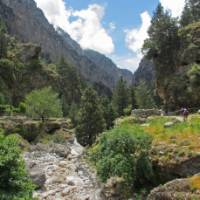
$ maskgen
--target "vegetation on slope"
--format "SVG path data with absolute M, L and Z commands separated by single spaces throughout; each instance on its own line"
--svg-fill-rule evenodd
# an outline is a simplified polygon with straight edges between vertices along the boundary
M 188 120 L 184 122 L 178 117 L 150 117 L 146 120 L 145 124 L 141 124 L 137 118 L 131 116 L 123 118 L 117 120 L 117 123 L 113 129 L 104 133 L 98 138 L 96 142 L 89 150 L 89 158 L 95 167 L 100 178 L 104 183 L 112 177 L 118 177 L 123 178 L 124 182 L 125 191 L 133 192 L 136 189 L 148 188 L 173 179 L 169 173 L 175 174 L 175 172 L 170 172 L 170 166 L 178 166 L 187 161 L 198 156 L 200 151 L 199 147 L 200 131 L 200 119 L 199 115 L 191 115 Z M 158 166 L 166 168 L 169 171 L 162 172 Z M 184 172 L 183 172 L 183 177 L 188 175 Z M 170 121 L 171 126 L 166 126 Z M 160 180 L 161 177 L 165 177 L 165 179 Z
M 0 199 L 3 200 L 14 200 L 27 199 L 31 200 L 32 198 L 32 193 L 34 189 L 33 185 L 29 179 L 27 174 L 25 170 L 25 164 L 21 156 L 21 152 L 19 146 L 19 142 L 16 136 L 9 136 L 5 137 L 1 132 L 0 134 L 0 150 L 1 148 L 0 155 Z
M 152 166 L 149 157 L 149 152 L 151 144 L 151 136 L 145 133 L 139 126 L 135 126 L 128 124 L 124 124 L 104 133 L 98 138 L 97 142 L 89 151 L 89 155 L 91 162 L 96 166 L 97 172 L 101 180 L 105 182 L 112 177 L 118 177 L 123 178 L 126 190 L 127 196 L 131 190 L 134 186 L 134 184 L 142 184 L 146 181 L 150 181 L 153 174 L 152 170 Z
M 161 4 L 159 4 L 155 12 L 148 32 L 149 38 L 145 41 L 143 49 L 147 57 L 153 61 L 155 65 L 156 79 L 156 85 L 159 96 L 162 98 L 166 110 L 173 110 L 182 106 L 195 107 L 199 107 L 199 86 L 197 79 L 199 75 L 199 65 L 200 45 L 199 40 L 200 24 L 200 3 L 196 0 L 187 0 L 186 5 L 181 18 L 180 21 L 172 17 L 168 11 L 165 11 Z

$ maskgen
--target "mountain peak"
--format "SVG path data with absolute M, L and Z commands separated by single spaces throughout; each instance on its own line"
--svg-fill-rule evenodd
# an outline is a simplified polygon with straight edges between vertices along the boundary
M 79 44 L 71 38 L 69 34 L 59 28 L 56 30 L 48 21 L 45 17 L 43 13 L 37 6 L 34 0 L 1 0 L 3 6 L 10 10 L 9 11 L 6 16 L 10 16 L 12 12 L 12 21 L 9 17 L 5 17 L 5 8 L 0 12 L 0 16 L 2 17 L 6 24 L 8 28 L 9 34 L 13 35 L 18 39 L 24 42 L 31 42 L 41 46 L 42 50 L 42 56 L 49 61 L 56 62 L 62 57 L 66 59 L 68 63 L 76 67 L 83 77 L 87 80 L 91 82 L 100 83 L 109 88 L 112 89 L 115 85 L 121 75 L 128 83 L 132 83 L 132 73 L 119 69 L 110 59 L 103 55 L 97 52 L 90 50 L 83 51 Z M 94 60 L 91 52 L 95 53 L 95 60 Z

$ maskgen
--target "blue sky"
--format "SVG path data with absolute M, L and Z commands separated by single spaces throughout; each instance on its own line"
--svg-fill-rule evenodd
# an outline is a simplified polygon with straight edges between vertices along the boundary
M 116 53 L 123 54 L 127 54 L 128 49 L 125 47 L 124 38 L 124 30 L 126 29 L 130 29 L 134 27 L 139 27 L 141 23 L 140 13 L 147 11 L 151 14 L 157 5 L 159 1 L 157 0 L 65 0 L 67 6 L 68 5 L 69 5 L 73 8 L 79 10 L 89 7 L 87 6 L 93 4 L 97 4 L 101 5 L 105 7 L 105 14 L 103 19 L 102 22 L 105 27 L 109 28 L 109 23 L 112 22 L 116 25 L 116 29 L 110 33 L 116 45 Z
M 126 68 L 134 72 L 138 66 L 139 62 L 142 58 L 141 49 L 144 40 L 148 37 L 147 32 L 151 19 L 152 14 L 159 2 L 161 2 L 165 9 L 169 9 L 174 17 L 179 17 L 184 5 L 184 0 L 106 0 L 35 0 L 37 4 L 43 11 L 48 20 L 56 27 L 60 27 L 70 34 L 72 38 L 78 42 L 84 50 L 85 49 L 89 48 L 100 52 L 111 58 L 120 68 Z

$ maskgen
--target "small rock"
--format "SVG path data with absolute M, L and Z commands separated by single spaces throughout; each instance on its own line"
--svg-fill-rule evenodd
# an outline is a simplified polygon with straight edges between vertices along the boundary
M 35 167 L 31 169 L 30 169 L 29 173 L 31 180 L 32 178 L 33 183 L 37 185 L 39 187 L 37 188 L 42 188 L 44 185 L 46 181 L 46 177 L 44 171 L 39 168 Z
M 63 197 L 67 195 L 70 191 L 70 189 L 68 188 L 66 188 L 62 191 L 62 195 Z
M 164 125 L 165 128 L 170 128 L 170 127 L 174 126 L 175 123 L 173 122 L 166 122 Z
M 150 125 L 151 124 L 145 123 L 140 126 L 145 127 L 149 127 Z

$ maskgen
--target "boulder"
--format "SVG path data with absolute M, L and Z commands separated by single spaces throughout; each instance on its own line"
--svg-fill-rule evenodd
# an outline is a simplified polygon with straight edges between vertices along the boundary
M 50 148 L 49 153 L 54 153 L 61 157 L 66 158 L 67 158 L 70 153 L 71 149 L 70 151 L 70 148 L 65 145 L 57 144 L 51 144 Z
M 21 45 L 21 51 L 19 56 L 21 61 L 26 63 L 29 62 L 30 62 L 30 60 L 36 59 L 38 58 L 41 51 L 41 47 L 39 45 L 35 45 L 31 43 L 28 43 Z
M 200 176 L 198 175 L 192 176 L 194 177 L 183 179 L 177 179 L 160 186 L 156 188 L 151 191 L 147 198 L 147 200 L 185 200 L 200 199 L 200 186 L 199 182 L 200 180 Z
M 0 128 L 4 130 L 6 134 L 8 134 L 15 133 L 17 128 L 17 124 L 11 120 L 10 119 L 6 119 L 2 118 L 0 120 Z
M 122 200 L 127 199 L 127 193 L 128 193 L 125 186 L 123 178 L 117 177 L 111 177 L 111 178 L 107 180 L 106 184 L 104 184 L 102 192 L 105 197 L 106 200 Z
M 182 122 L 182 118 L 180 117 L 175 117 L 177 118 L 172 118 L 172 121 L 166 122 L 164 125 L 165 128 L 169 128 L 177 124 Z
M 39 166 L 35 164 L 37 163 L 35 163 L 29 162 L 31 163 L 27 163 L 28 172 L 30 177 L 33 182 L 37 187 L 39 189 L 43 188 L 44 185 L 46 181 L 45 171 L 44 168 L 43 168 Z
M 40 152 L 51 153 L 56 154 L 61 157 L 66 158 L 67 158 L 71 151 L 69 147 L 65 145 L 57 144 L 56 143 L 46 144 L 39 143 L 36 145 L 31 146 L 30 151 L 31 152 Z
M 44 126 L 44 129 L 46 133 L 50 133 L 50 134 L 55 132 L 55 131 L 60 129 L 62 126 L 63 125 L 59 122 L 55 121 L 47 121 Z
M 41 125 L 40 121 L 31 120 L 27 120 L 29 121 L 25 121 L 22 125 L 19 125 L 19 129 L 21 129 L 20 132 L 21 132 L 20 134 L 27 140 L 31 142 L 32 141 L 36 139 L 39 134 L 40 134 L 42 129 L 41 130 Z
M 39 143 L 35 144 L 37 145 L 32 145 L 30 149 L 30 152 L 38 151 L 39 152 L 48 152 L 49 150 L 49 146 L 45 144 Z

